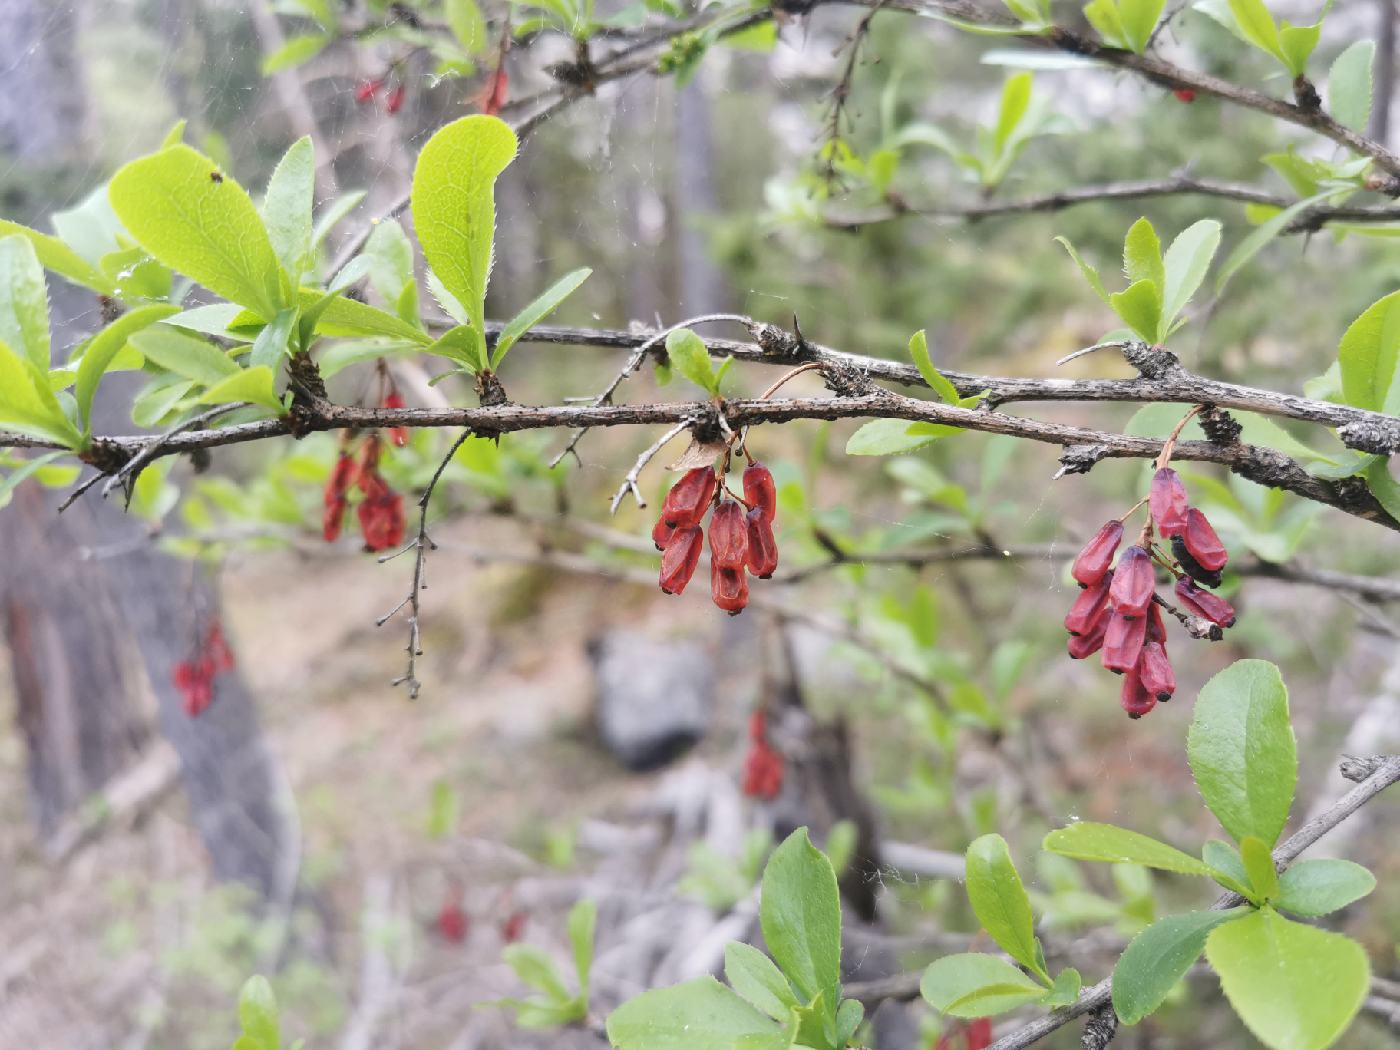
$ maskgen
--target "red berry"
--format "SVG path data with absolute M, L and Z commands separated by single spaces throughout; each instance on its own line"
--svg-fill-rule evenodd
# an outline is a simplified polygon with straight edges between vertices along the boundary
M 1109 670 L 1120 673 L 1131 670 L 1137 663 L 1145 640 L 1146 620 L 1144 616 L 1128 617 L 1115 609 L 1109 618 L 1103 641 L 1102 665 Z
M 1147 641 L 1166 642 L 1166 633 L 1159 606 L 1154 600 L 1148 607 L 1147 616 L 1147 627 L 1145 636 Z
M 703 544 L 703 530 L 698 524 L 675 530 L 661 560 L 659 583 L 664 593 L 680 595 L 693 575 L 701 555 Z
M 663 503 L 661 518 L 675 528 L 679 528 L 698 524 L 706 512 L 717 488 L 718 479 L 712 466 L 691 469 L 670 489 Z
M 747 567 L 751 573 L 761 579 L 771 578 L 778 565 L 778 550 L 770 519 L 764 519 L 762 508 L 756 506 L 745 514 L 748 536 Z
M 1096 620 L 1087 632 L 1077 635 L 1071 636 L 1068 642 L 1068 652 L 1072 659 L 1084 659 L 1101 649 L 1103 645 L 1110 615 L 1103 615 Z
M 446 940 L 452 943 L 462 943 L 466 936 L 469 925 L 469 920 L 459 903 L 452 899 L 444 903 L 436 919 L 436 927 L 439 934 Z
M 1190 580 L 1182 579 L 1177 582 L 1175 590 L 1178 598 L 1188 611 L 1225 628 L 1231 627 L 1235 623 L 1236 615 L 1234 608 L 1230 603 L 1209 591 L 1199 588 Z
M 1144 691 L 1154 696 L 1156 700 L 1164 702 L 1170 699 L 1176 688 L 1175 676 L 1164 645 L 1159 641 L 1147 641 L 1144 646 L 1136 669 Z
M 1180 101 L 1188 104 L 1194 102 L 1196 95 L 1194 89 L 1184 88 L 1178 88 L 1173 91 L 1174 96 Z
M 774 799 L 781 790 L 784 768 L 784 760 L 781 754 L 775 750 L 764 740 L 756 740 L 746 756 L 742 789 L 746 796 L 763 799 Z
M 771 524 L 775 518 L 777 497 L 773 476 L 767 467 L 756 461 L 752 461 L 743 472 L 742 481 L 745 500 L 752 508 L 760 509 L 766 522 Z
M 1216 572 L 1222 569 L 1228 561 L 1228 553 L 1205 515 L 1197 509 L 1193 508 L 1188 513 L 1182 539 L 1186 549 L 1199 565 L 1209 572 Z
M 517 942 L 522 936 L 527 919 L 526 912 L 517 910 L 511 913 L 501 925 L 501 938 L 508 944 Z
M 1120 696 L 1121 705 L 1131 718 L 1136 719 L 1149 712 L 1156 706 L 1157 698 L 1145 689 L 1137 671 L 1133 668 L 1124 676 Z
M 358 81 L 354 90 L 354 97 L 356 102 L 362 105 L 367 103 L 377 94 L 383 83 L 381 78 Z
M 1113 574 L 1110 570 L 1098 583 L 1081 589 L 1064 620 L 1065 627 L 1072 635 L 1082 635 L 1093 629 L 1105 615 L 1108 607 L 1109 592 Z
M 655 546 L 658 551 L 664 551 L 670 542 L 676 527 L 659 518 L 653 528 L 651 535 Z
M 344 515 L 349 502 L 342 498 L 333 502 L 327 502 L 323 512 L 323 537 L 326 542 L 331 543 L 338 539 L 341 531 Z
M 367 495 L 359 506 L 357 512 L 366 551 L 380 551 L 397 546 L 403 542 L 406 525 L 402 496 L 391 491 L 382 479 L 376 473 L 368 484 L 362 484 L 367 490 Z
M 406 97 L 406 87 L 401 83 L 393 88 L 386 98 L 385 105 L 386 112 L 391 115 L 396 114 L 401 109 Z
M 1184 484 L 1176 471 L 1167 466 L 1157 471 L 1151 484 L 1149 502 L 1151 517 L 1162 537 L 1170 537 L 1183 531 L 1186 526 L 1189 499 Z
M 733 615 L 737 615 L 746 607 L 748 600 L 748 586 L 746 574 L 742 567 L 735 569 L 723 568 L 712 561 L 712 599 L 717 606 Z
M 388 428 L 389 441 L 396 447 L 405 447 L 409 441 L 409 429 L 400 425 Z M 382 408 L 396 410 L 405 408 L 406 404 L 402 396 L 395 389 L 385 398 Z
M 712 561 L 717 567 L 727 570 L 738 570 L 742 572 L 748 558 L 749 536 L 748 524 L 741 504 L 732 500 L 724 500 L 716 509 L 711 517 L 709 529 L 709 539 Z
M 756 742 L 766 739 L 766 716 L 762 709 L 752 712 L 749 722 L 749 740 Z
M 1110 598 L 1115 610 L 1122 615 L 1130 617 L 1142 617 L 1151 601 L 1155 586 L 1155 571 L 1151 557 L 1144 548 L 1138 545 L 1132 545 L 1124 552 L 1114 573 L 1110 589 Z
M 1073 578 L 1082 585 L 1087 586 L 1099 582 L 1108 571 L 1112 564 L 1114 555 L 1121 540 L 1123 529 L 1122 521 L 1112 520 L 1105 524 L 1081 551 L 1072 567 Z
M 205 650 L 213 665 L 213 669 L 216 674 L 232 671 L 235 666 L 235 658 L 223 633 L 221 625 L 218 620 L 214 620 L 210 625 L 207 632 L 205 642 Z

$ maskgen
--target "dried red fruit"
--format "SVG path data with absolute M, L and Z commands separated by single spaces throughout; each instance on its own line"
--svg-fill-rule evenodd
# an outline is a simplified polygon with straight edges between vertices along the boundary
M 1115 570 L 1110 590 L 1110 598 L 1115 610 L 1122 615 L 1130 617 L 1142 617 L 1151 602 L 1155 587 L 1155 571 L 1151 557 L 1143 547 L 1135 544 L 1125 550 Z
M 389 490 L 381 478 L 374 490 L 360 503 L 357 513 L 366 550 L 374 552 L 396 547 L 403 542 L 406 526 L 402 496 Z
M 206 634 L 204 651 L 212 662 L 215 674 L 228 672 L 233 670 L 236 664 L 234 655 L 223 633 L 221 624 L 217 619 L 211 622 Z
M 951 1030 L 942 1034 L 934 1045 L 934 1050 L 985 1050 L 992 1045 L 993 1030 L 990 1018 L 982 1018 L 971 1021 L 960 1022 Z
M 1136 719 L 1149 712 L 1156 706 L 1157 698 L 1145 689 L 1138 672 L 1132 668 L 1124 677 L 1120 694 L 1120 704 L 1130 718 Z
M 402 107 L 406 97 L 406 89 L 404 84 L 400 83 L 394 87 L 386 97 L 385 106 L 386 112 L 391 115 L 396 114 Z
M 522 936 L 527 919 L 526 913 L 517 909 L 510 914 L 502 924 L 500 932 L 503 941 L 508 944 L 518 942 Z
M 1197 509 L 1191 508 L 1188 513 L 1184 531 L 1181 536 L 1185 549 L 1200 566 L 1209 572 L 1218 572 L 1228 563 L 1228 553 L 1205 515 Z
M 659 582 L 664 593 L 680 595 L 693 575 L 701 555 L 704 537 L 702 528 L 697 524 L 677 529 L 665 548 L 661 563 Z
M 777 501 L 774 479 L 769 469 L 758 461 L 751 461 L 743 472 L 742 481 L 745 500 L 752 509 L 756 508 L 760 509 L 766 522 L 770 524 L 774 521 Z
M 770 579 L 778 566 L 778 550 L 770 519 L 766 520 L 761 507 L 755 507 L 745 514 L 748 536 L 747 567 L 752 574 L 761 579 Z
M 1108 621 L 1103 642 L 1102 664 L 1106 669 L 1119 673 L 1131 670 L 1137 663 L 1145 640 L 1146 620 L 1144 616 L 1127 616 L 1115 609 Z
M 382 79 L 375 79 L 361 80 L 356 85 L 354 91 L 354 98 L 357 103 L 363 105 L 373 99 L 382 86 Z
M 742 788 L 744 794 L 749 797 L 770 800 L 776 797 L 781 790 L 784 770 L 784 760 L 781 753 L 772 748 L 764 738 L 753 742 L 745 758 Z
M 1219 587 L 1223 581 L 1222 573 L 1218 570 L 1208 570 L 1195 559 L 1187 548 L 1182 536 L 1178 535 L 1171 538 L 1173 555 L 1180 568 L 1195 581 L 1207 587 L 1214 588 Z
M 658 551 L 664 551 L 670 542 L 675 530 L 674 526 L 670 525 L 663 519 L 658 519 L 653 528 L 651 535 L 655 546 Z
M 1099 617 L 1085 633 L 1071 636 L 1068 642 L 1068 651 L 1071 658 L 1079 660 L 1086 658 L 1102 648 L 1110 615 L 1104 615 Z
M 1233 626 L 1237 616 L 1232 605 L 1221 597 L 1198 587 L 1190 580 L 1182 579 L 1177 582 L 1175 590 L 1178 598 L 1188 611 L 1225 628 Z
M 1109 570 L 1123 533 L 1123 523 L 1118 520 L 1112 520 L 1105 524 L 1081 551 L 1072 567 L 1073 578 L 1082 585 L 1087 586 L 1099 582 Z
M 1170 699 L 1176 688 L 1175 675 L 1163 642 L 1149 640 L 1143 646 L 1137 667 L 1137 672 L 1144 690 L 1155 697 L 1157 701 L 1164 702 Z
M 718 477 L 712 467 L 700 467 L 688 471 L 669 491 L 663 503 L 661 514 L 661 519 L 677 529 L 698 524 L 706 512 L 712 500 L 718 484 Z
M 485 93 L 481 105 L 481 109 L 484 114 L 493 116 L 498 114 L 505 103 L 508 91 L 508 74 L 503 62 L 497 68 L 493 75 L 488 89 Z
M 182 695 L 182 708 L 189 717 L 196 717 L 209 707 L 213 699 L 213 680 L 216 674 L 214 661 L 207 654 L 197 653 L 193 658 L 177 662 L 172 673 L 172 682 Z
M 437 917 L 435 925 L 439 934 L 443 939 L 456 944 L 462 943 L 465 939 L 469 926 L 469 919 L 457 901 L 448 899 L 442 906 Z
M 733 615 L 737 615 L 746 607 L 748 600 L 748 581 L 743 567 L 736 569 L 723 568 L 712 561 L 712 571 L 711 575 L 712 599 L 717 606 Z
M 1180 102 L 1188 104 L 1194 102 L 1196 95 L 1195 90 L 1188 88 L 1178 88 L 1173 91 L 1173 94 Z
M 1156 472 L 1151 484 L 1149 499 L 1149 506 L 1152 519 L 1161 535 L 1168 538 L 1185 530 L 1189 505 L 1189 498 L 1184 485 L 1178 473 L 1170 467 L 1163 467 Z
M 1110 587 L 1113 574 L 1110 570 L 1098 583 L 1081 589 L 1064 620 L 1064 626 L 1072 635 L 1081 635 L 1087 633 L 1105 616 L 1108 605 Z
M 396 447 L 404 447 L 408 444 L 410 437 L 408 428 L 400 426 L 386 428 L 390 442 Z M 382 408 L 396 410 L 406 408 L 406 402 L 396 389 L 388 394 L 383 403 Z
M 1147 614 L 1147 627 L 1145 637 L 1147 641 L 1166 642 L 1166 632 L 1160 609 L 1155 599 L 1148 607 Z
M 333 467 L 323 493 L 324 505 L 322 529 L 325 542 L 334 542 L 339 536 L 348 502 L 346 495 L 355 480 L 358 469 L 352 457 L 342 450 Z
M 726 499 L 715 510 L 711 517 L 709 529 L 709 538 L 712 562 L 721 569 L 743 571 L 747 561 L 749 548 L 749 534 L 748 525 L 742 506 L 735 501 Z

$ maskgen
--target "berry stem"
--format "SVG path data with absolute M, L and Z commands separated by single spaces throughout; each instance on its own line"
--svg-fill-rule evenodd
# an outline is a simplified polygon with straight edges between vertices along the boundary
M 769 398 L 774 394 L 784 385 L 796 376 L 804 372 L 823 368 L 823 362 L 807 362 L 792 369 L 775 381 L 769 388 L 759 395 L 758 400 L 764 400 Z
M 1136 503 L 1121 515 L 1117 520 L 1123 522 L 1140 508 L 1148 503 L 1150 497 L 1144 496 Z
M 1168 436 L 1156 461 L 1156 466 L 1159 470 L 1168 466 L 1178 439 L 1183 429 L 1190 420 L 1204 409 L 1205 405 L 1196 405 L 1191 408 L 1176 425 Z

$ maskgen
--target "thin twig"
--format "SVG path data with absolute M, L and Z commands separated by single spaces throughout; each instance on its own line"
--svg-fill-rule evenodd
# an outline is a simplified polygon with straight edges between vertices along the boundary
M 632 492 L 639 508 L 644 509 L 647 505 L 639 486 L 639 474 L 665 444 L 684 431 L 691 425 L 687 420 L 675 425 L 644 451 L 639 456 L 624 478 L 623 482 L 611 500 L 610 513 L 615 515 L 623 499 L 628 492 Z

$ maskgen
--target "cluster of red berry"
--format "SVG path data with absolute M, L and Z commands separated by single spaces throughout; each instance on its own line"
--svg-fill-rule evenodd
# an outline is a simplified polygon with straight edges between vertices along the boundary
M 458 893 L 452 892 L 444 901 L 434 922 L 437 934 L 450 943 L 459 944 L 464 941 L 471 927 L 471 918 L 462 907 Z M 500 923 L 499 932 L 502 941 L 507 944 L 516 943 L 522 937 L 528 914 L 518 909 L 513 911 Z
M 216 619 L 210 623 L 202 638 L 198 638 L 192 656 L 175 664 L 172 674 L 173 683 L 182 696 L 182 707 L 189 717 L 196 717 L 209 707 L 214 697 L 213 686 L 217 675 L 233 670 L 235 666 L 234 656 L 224 636 L 220 622 Z
M 354 97 L 357 104 L 366 105 L 376 98 L 387 82 L 387 75 L 375 78 L 363 80 L 357 83 L 354 90 Z M 396 114 L 403 106 L 406 96 L 406 86 L 400 81 L 392 87 L 385 96 L 384 104 L 386 112 L 391 115 Z
M 993 1041 L 993 1031 L 991 1018 L 981 1018 L 969 1021 L 956 1022 L 956 1027 L 940 1036 L 934 1045 L 933 1050 L 986 1050 Z
M 728 465 L 728 455 L 718 472 L 714 467 L 693 468 L 670 489 L 651 537 L 662 553 L 659 582 L 663 592 L 681 595 L 699 563 L 704 538 L 703 519 L 713 506 L 709 528 L 712 598 L 717 606 L 735 616 L 747 606 L 749 594 L 746 571 L 762 579 L 770 578 L 778 566 L 778 552 L 773 529 L 776 507 L 776 489 L 769 469 L 751 459 L 742 476 L 743 498 L 732 495 L 723 481 Z
M 1195 90 L 1188 88 L 1178 88 L 1173 90 L 1173 94 L 1180 102 L 1188 104 L 1194 102 L 1196 95 Z
M 1120 702 L 1131 718 L 1139 718 L 1175 692 L 1175 676 L 1167 654 L 1165 629 L 1160 608 L 1179 612 L 1156 594 L 1156 566 L 1161 566 L 1176 579 L 1175 592 L 1186 614 L 1225 629 L 1234 624 L 1235 611 L 1227 601 L 1203 587 L 1218 588 L 1229 555 L 1204 513 L 1190 505 L 1185 486 L 1176 471 L 1164 465 L 1156 471 L 1147 500 L 1150 516 L 1137 543 L 1128 547 L 1113 565 L 1123 534 L 1123 519 L 1110 520 L 1089 542 L 1074 561 L 1071 573 L 1082 589 L 1063 621 L 1071 636 L 1067 649 L 1073 659 L 1083 659 L 1102 649 L 1102 666 L 1124 676 Z M 1154 527 L 1161 537 L 1170 540 L 1171 555 L 1152 539 Z
M 406 526 L 403 496 L 392 490 L 380 472 L 378 466 L 381 444 L 378 433 L 372 433 L 364 440 L 357 457 L 343 447 L 324 489 L 323 536 L 327 542 L 333 542 L 339 537 L 349 502 L 350 489 L 357 487 L 363 495 L 356 511 L 366 550 L 374 552 L 396 547 L 403 542 Z
M 750 748 L 745 758 L 742 790 L 745 795 L 752 798 L 771 800 L 779 794 L 783 783 L 784 761 L 782 754 L 773 748 L 768 739 L 765 715 L 760 709 L 751 715 L 749 728 Z

